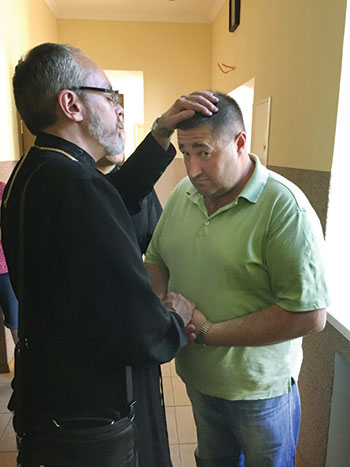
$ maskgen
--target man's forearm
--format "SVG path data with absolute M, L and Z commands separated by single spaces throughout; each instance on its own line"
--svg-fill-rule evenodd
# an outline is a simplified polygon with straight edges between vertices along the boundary
M 146 270 L 147 270 L 150 277 L 153 291 L 158 295 L 162 294 L 166 294 L 168 290 L 169 272 L 167 268 L 160 267 L 156 265 L 149 263 L 145 263 Z
M 326 319 L 326 309 L 302 312 L 289 312 L 276 305 L 273 305 L 251 314 L 231 320 L 212 324 L 202 343 L 215 346 L 256 346 L 269 345 L 307 335 L 321 331 L 324 327 Z M 205 321 L 204 315 L 199 314 L 193 316 L 193 321 L 198 332 L 200 327 Z

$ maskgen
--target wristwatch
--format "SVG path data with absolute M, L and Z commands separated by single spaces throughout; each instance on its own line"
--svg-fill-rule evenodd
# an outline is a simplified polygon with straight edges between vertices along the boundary
M 170 130 L 167 128 L 159 126 L 159 123 L 158 123 L 161 116 L 161 115 L 157 117 L 152 126 L 152 131 L 157 135 L 161 137 L 169 137 L 173 134 L 174 130 Z
M 205 345 L 203 342 L 206 335 L 213 324 L 214 323 L 209 320 L 206 320 L 202 325 L 200 329 L 195 342 L 199 344 Z

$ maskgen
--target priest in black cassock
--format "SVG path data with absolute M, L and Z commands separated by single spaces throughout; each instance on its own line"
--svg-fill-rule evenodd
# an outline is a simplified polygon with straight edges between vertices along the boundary
M 15 369 L 14 392 L 10 405 L 14 410 L 14 425 L 17 433 L 24 437 L 19 454 L 20 466 L 31 467 L 29 435 L 36 425 L 69 418 L 94 417 L 113 418 L 118 411 L 122 417 L 128 413 L 125 392 L 125 366 L 132 364 L 140 467 L 171 467 L 164 413 L 159 390 L 159 364 L 171 360 L 187 341 L 186 331 L 194 306 L 180 295 L 172 294 L 172 311 L 167 311 L 153 292 L 143 264 L 130 216 L 139 210 L 141 201 L 175 155 L 170 136 L 178 122 L 200 111 L 208 115 L 215 110 L 215 99 L 210 92 L 198 92 L 179 98 L 171 108 L 155 121 L 152 131 L 118 172 L 105 177 L 95 169 L 95 162 L 107 154 L 115 154 L 121 151 L 120 123 L 118 117 L 117 91 L 113 91 L 105 73 L 78 49 L 57 44 L 43 44 L 31 50 L 17 65 L 13 82 L 17 109 L 30 131 L 37 136 L 35 144 L 16 166 L 7 185 L 3 198 L 2 215 L 3 243 L 11 280 L 20 303 L 19 343 L 15 357 L 21 356 L 21 375 Z

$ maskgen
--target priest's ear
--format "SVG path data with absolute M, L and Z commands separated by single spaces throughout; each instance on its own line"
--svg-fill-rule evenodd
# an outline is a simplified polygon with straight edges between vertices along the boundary
M 64 89 L 59 92 L 58 97 L 57 103 L 61 113 L 69 120 L 73 122 L 79 122 L 83 120 L 83 106 L 81 101 L 78 96 L 73 90 Z

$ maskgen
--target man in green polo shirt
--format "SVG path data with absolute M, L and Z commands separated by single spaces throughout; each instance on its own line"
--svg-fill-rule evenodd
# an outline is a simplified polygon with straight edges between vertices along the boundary
M 159 294 L 170 291 L 180 293 L 196 304 L 193 320 L 197 340 L 183 349 L 176 359 L 177 372 L 185 382 L 192 404 L 197 427 L 198 445 L 196 452 L 197 466 L 220 467 L 244 465 L 251 467 L 291 467 L 295 465 L 295 455 L 300 423 L 300 403 L 297 380 L 302 360 L 302 336 L 321 331 L 325 325 L 328 296 L 321 256 L 322 232 L 318 218 L 304 194 L 289 181 L 263 167 L 257 157 L 248 153 L 243 118 L 237 103 L 227 95 L 216 93 L 219 111 L 211 117 L 196 115 L 182 124 L 178 130 L 179 147 L 183 154 L 188 177 L 179 183 L 171 195 L 156 229 L 145 259 L 154 289 Z

